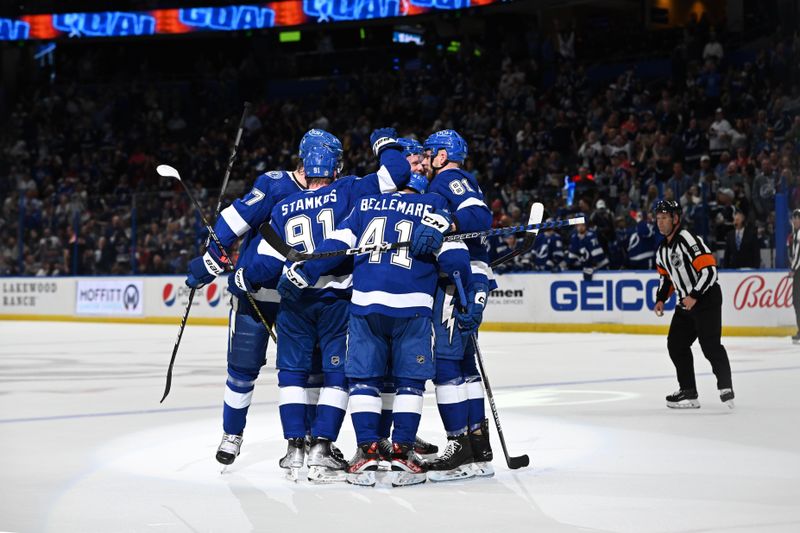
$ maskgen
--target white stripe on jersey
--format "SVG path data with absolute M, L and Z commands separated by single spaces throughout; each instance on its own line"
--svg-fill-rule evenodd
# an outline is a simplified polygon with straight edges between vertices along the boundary
M 330 275 L 326 276 L 321 276 L 312 288 L 315 289 L 346 289 L 352 286 L 352 274 L 341 276 L 334 276 Z
M 471 274 L 481 274 L 486 276 L 490 280 L 494 280 L 494 275 L 492 270 L 487 263 L 481 261 L 473 260 L 470 262 L 471 268 Z
M 458 205 L 456 211 L 460 210 L 460 209 L 476 205 L 478 206 L 482 206 L 486 207 L 486 204 L 481 200 L 477 198 L 472 197 L 468 198 Z
M 448 241 L 443 243 L 440 249 L 435 253 L 435 257 L 438 259 L 441 254 L 448 251 L 459 249 L 468 250 L 467 246 L 461 241 Z
M 239 237 L 251 229 L 250 225 L 244 220 L 235 208 L 232 205 L 222 210 L 221 215 L 224 220 L 231 230 Z
M 282 262 L 286 262 L 286 258 L 265 241 L 263 239 L 259 244 L 257 248 L 257 253 L 268 256 L 272 257 Z
M 352 248 L 356 246 L 357 239 L 354 233 L 348 227 L 343 229 L 337 229 L 333 231 L 329 234 L 327 238 L 337 240 L 346 244 L 348 248 Z
M 252 292 L 254 300 L 261 302 L 274 303 L 280 303 L 281 299 L 280 295 L 277 290 L 273 289 L 261 288 L 257 292 L 253 293 Z
M 387 307 L 398 308 L 402 308 L 425 307 L 431 309 L 433 305 L 433 297 L 426 293 L 413 293 L 395 294 L 383 291 L 369 291 L 365 292 L 353 290 L 351 301 L 352 304 L 364 307 L 375 304 L 383 305 Z
M 379 184 L 380 189 L 381 193 L 386 193 L 393 192 L 397 190 L 397 186 L 393 180 L 391 174 L 385 166 L 381 166 L 377 173 Z

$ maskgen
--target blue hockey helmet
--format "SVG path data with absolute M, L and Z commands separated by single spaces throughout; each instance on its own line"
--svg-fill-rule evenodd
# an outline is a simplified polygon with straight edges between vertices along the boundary
M 412 172 L 406 187 L 410 188 L 421 194 L 425 193 L 429 184 L 428 180 L 426 176 L 422 174 Z
M 309 149 L 315 146 L 324 146 L 336 154 L 339 159 L 343 154 L 343 147 L 341 141 L 334 135 L 322 129 L 315 128 L 306 132 L 300 141 L 298 154 L 301 159 L 305 159 L 305 156 Z
M 402 152 L 403 156 L 415 155 L 422 154 L 424 150 L 422 144 L 415 139 L 406 137 L 402 137 L 397 139 L 398 144 L 402 147 Z
M 305 152 L 303 160 L 303 164 L 307 178 L 324 178 L 335 179 L 335 174 L 339 167 L 339 159 L 337 153 L 323 145 L 309 147 Z
M 426 140 L 424 144 L 424 148 L 431 151 L 431 158 L 435 157 L 441 149 L 446 150 L 448 157 L 448 161 L 462 163 L 466 158 L 468 154 L 468 147 L 466 141 L 455 130 L 446 129 L 431 134 Z

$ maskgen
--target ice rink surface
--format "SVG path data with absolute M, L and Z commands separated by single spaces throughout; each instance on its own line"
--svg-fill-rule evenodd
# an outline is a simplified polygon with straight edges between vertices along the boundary
M 3 342 L 0 348 L 0 531 L 29 532 L 320 532 L 363 531 L 444 532 L 500 531 L 551 532 L 581 531 L 656 532 L 800 532 L 800 393 L 800 349 L 784 338 L 724 338 L 732 363 L 737 408 L 731 411 L 719 401 L 709 365 L 695 349 L 701 410 L 676 412 L 665 407 L 663 397 L 677 388 L 664 337 L 599 334 L 483 333 L 481 342 L 511 453 L 531 455 L 532 468 L 507 470 L 492 426 L 496 473 L 494 478 L 392 489 L 388 487 L 315 486 L 285 481 L 276 462 L 285 450 L 277 414 L 277 391 L 273 350 L 255 391 L 241 456 L 223 476 L 213 456 L 221 435 L 221 402 L 225 377 L 225 328 L 188 326 L 178 356 L 172 392 L 164 404 L 158 405 L 177 326 L 0 322 Z M 419 435 L 442 445 L 443 433 L 433 397 L 428 395 Z M 354 436 L 348 416 L 339 445 L 348 457 L 354 451 Z

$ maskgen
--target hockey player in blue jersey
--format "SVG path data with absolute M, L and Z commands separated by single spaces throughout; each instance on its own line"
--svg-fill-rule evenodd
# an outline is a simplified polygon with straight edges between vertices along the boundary
M 490 268 L 486 243 L 480 239 L 472 239 L 466 242 L 471 257 L 471 282 L 467 287 L 469 306 L 464 312 L 456 312 L 455 304 L 457 298 L 455 285 L 445 278 L 439 281 L 434 303 L 435 356 L 437 361 L 434 381 L 438 406 L 448 440 L 447 446 L 442 455 L 430 463 L 429 479 L 440 481 L 463 479 L 476 475 L 493 476 L 492 453 L 489 441 L 488 422 L 485 417 L 484 395 L 470 334 L 476 331 L 481 321 L 487 295 L 497 286 Z M 467 156 L 468 148 L 464 139 L 454 130 L 443 130 L 430 135 L 425 141 L 424 148 L 429 152 L 431 175 L 429 191 L 445 197 L 451 217 L 450 231 L 467 232 L 491 229 L 492 216 L 474 176 L 461 168 Z M 417 225 L 412 236 L 411 253 L 416 257 L 427 255 L 439 249 L 443 241 L 443 233 L 430 226 Z
M 562 237 L 556 230 L 551 229 L 543 232 L 538 242 L 533 251 L 534 255 L 534 266 L 535 270 L 543 272 L 559 272 L 565 269 L 566 265 L 564 258 L 564 249 Z M 550 222 L 554 219 L 550 218 L 546 222 Z
M 382 407 L 382 412 L 380 424 L 381 452 L 384 460 L 382 466 L 386 466 L 391 460 L 391 443 L 389 439 L 393 421 L 392 410 L 396 392 L 396 387 L 391 374 L 391 368 L 389 368 L 381 391 Z M 421 143 L 415 139 L 406 137 L 396 139 L 409 163 L 412 175 L 422 176 L 426 174 L 424 149 Z M 417 436 L 414 448 L 416 453 L 424 458 L 429 458 L 438 452 L 438 447 Z M 419 192 L 424 192 L 419 184 L 413 189 Z
M 584 275 L 584 280 L 591 281 L 593 276 L 594 271 L 608 267 L 609 262 L 595 232 L 591 230 L 584 224 L 578 224 L 571 234 L 568 252 L 568 263 L 571 269 L 576 270 L 582 270 Z M 575 216 L 584 216 L 580 213 Z
M 435 376 L 431 316 L 439 276 L 452 276 L 455 271 L 463 272 L 470 280 L 470 259 L 466 244 L 450 241 L 431 254 L 412 257 L 407 247 L 384 253 L 376 252 L 356 256 L 353 269 L 353 288 L 345 369 L 350 384 L 350 408 L 357 439 L 358 449 L 348 468 L 348 482 L 362 485 L 374 485 L 380 457 L 380 422 L 382 407 L 380 391 L 388 363 L 398 390 L 393 402 L 393 429 L 391 447 L 391 465 L 395 487 L 425 482 L 427 467 L 414 452 L 414 444 L 422 410 L 425 382 Z M 318 247 L 317 251 L 330 251 L 383 242 L 391 243 L 409 240 L 415 227 L 432 223 L 436 226 L 450 226 L 446 200 L 437 194 L 407 194 L 415 192 L 423 193 L 428 183 L 425 176 L 413 174 L 406 190 L 398 193 L 366 197 L 357 202 L 350 216 Z M 294 275 L 303 280 L 304 284 L 280 283 L 279 288 L 286 286 L 289 292 L 282 292 L 285 300 L 297 298 L 302 286 L 314 284 L 324 274 L 346 259 L 340 256 L 324 260 L 310 261 L 295 269 Z
M 655 267 L 655 253 L 657 246 L 657 233 L 653 224 L 649 222 L 645 215 L 639 214 L 637 223 L 627 240 L 627 268 L 634 270 L 653 270 Z
M 269 336 L 247 299 L 234 297 L 229 315 L 229 328 L 227 356 L 228 375 L 225 388 L 223 412 L 223 436 L 215 458 L 224 465 L 232 464 L 240 451 L 248 409 L 251 403 L 255 382 L 266 359 L 266 352 Z M 307 188 L 304 167 L 300 166 L 294 171 L 270 171 L 259 176 L 250 191 L 222 211 L 213 228 L 227 251 L 235 241 L 241 238 L 237 267 L 245 266 L 257 253 L 258 227 L 267 220 L 274 205 L 284 198 Z M 203 256 L 191 260 L 186 281 L 187 286 L 197 288 L 209 283 L 225 271 L 225 264 L 220 252 L 212 241 Z M 323 146 L 335 152 L 341 161 L 342 146 L 338 138 L 323 130 L 312 129 L 302 137 L 299 148 L 300 159 L 313 147 Z M 253 296 L 262 314 L 270 324 L 274 323 L 279 300 L 274 284 L 265 284 Z
M 352 274 L 349 263 L 328 272 L 298 301 L 282 301 L 276 324 L 278 336 L 277 356 L 280 414 L 284 435 L 288 442 L 287 457 L 291 457 L 290 476 L 295 479 L 304 459 L 304 412 L 306 400 L 304 388 L 312 368 L 313 347 L 319 343 L 324 378 L 315 418 L 311 426 L 311 441 L 307 461 L 310 481 L 323 483 L 343 480 L 347 461 L 335 452 L 332 444 L 337 438 L 344 416 L 348 397 L 344 368 L 345 344 Z M 336 154 L 324 147 L 312 147 L 304 160 L 309 190 L 289 197 L 278 204 L 271 213 L 270 225 L 288 244 L 299 251 L 312 252 L 350 212 L 354 201 L 364 196 L 394 191 L 409 180 L 409 165 L 399 150 L 394 130 L 386 128 L 374 131 L 371 140 L 381 165 L 377 172 L 360 179 L 355 176 L 338 178 Z M 260 242 L 258 256 L 228 281 L 231 292 L 252 291 L 261 285 L 275 283 L 282 273 L 286 259 L 265 241 Z

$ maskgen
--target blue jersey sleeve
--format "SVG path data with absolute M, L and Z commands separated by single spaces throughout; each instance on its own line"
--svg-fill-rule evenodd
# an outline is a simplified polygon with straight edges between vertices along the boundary
M 351 199 L 353 200 L 366 196 L 394 192 L 401 188 L 408 182 L 410 175 L 410 165 L 406 159 L 399 150 L 387 149 L 381 153 L 379 170 L 360 179 L 355 181 L 351 194 Z
M 254 284 L 263 286 L 277 279 L 282 273 L 286 258 L 264 240 L 259 237 L 259 243 L 257 247 L 257 252 L 252 258 L 245 271 L 247 280 Z M 269 224 L 279 235 L 282 235 L 283 219 L 277 207 L 272 212 Z
M 482 192 L 473 177 L 459 171 L 445 171 L 434 179 L 436 183 L 431 192 L 437 193 L 446 198 L 457 228 L 456 232 L 470 232 L 487 230 L 491 228 L 492 220 L 491 212 L 484 202 Z
M 354 209 L 347 218 L 340 223 L 334 231 L 330 233 L 326 239 L 315 249 L 315 253 L 327 252 L 347 249 L 355 247 L 361 232 L 361 219 L 360 212 Z M 311 285 L 315 284 L 322 275 L 338 266 L 346 260 L 349 256 L 343 255 L 334 257 L 309 261 L 303 266 L 303 271 L 308 278 Z
M 604 250 L 600 244 L 596 234 L 592 233 L 588 236 L 588 247 L 590 251 L 590 264 L 592 264 L 594 268 L 599 269 L 606 267 L 609 263 L 609 261 L 605 254 Z
M 233 201 L 231 205 L 222 210 L 218 219 L 214 225 L 214 229 L 222 244 L 227 249 L 239 237 L 245 234 L 252 228 L 256 228 L 269 218 L 270 213 L 274 206 L 274 201 L 270 194 L 271 182 L 275 180 L 267 174 L 262 174 L 256 181 L 253 187 L 246 195 Z

